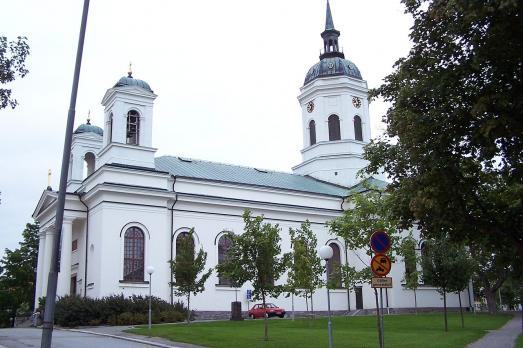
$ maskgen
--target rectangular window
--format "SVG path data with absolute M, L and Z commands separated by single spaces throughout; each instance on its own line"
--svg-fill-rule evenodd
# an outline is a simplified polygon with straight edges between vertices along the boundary
M 76 251 L 78 248 L 78 240 L 76 239 L 72 241 L 72 251 Z

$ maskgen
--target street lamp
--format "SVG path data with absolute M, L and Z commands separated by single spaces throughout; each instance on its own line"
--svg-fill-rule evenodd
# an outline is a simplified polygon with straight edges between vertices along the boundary
M 154 272 L 154 267 L 152 266 L 148 266 L 146 270 L 146 271 L 149 275 L 149 310 L 148 325 L 148 329 L 149 337 L 151 337 L 151 329 L 152 317 L 151 300 L 152 296 L 151 289 L 151 285 L 152 275 Z
M 327 288 L 328 310 L 328 326 L 329 344 L 329 348 L 333 348 L 332 326 L 331 320 L 330 299 L 330 293 L 329 288 L 327 283 Z M 326 267 L 328 262 L 333 256 L 333 250 L 330 246 L 326 245 L 323 245 L 319 250 L 319 257 L 326 261 Z M 328 274 L 326 274 L 326 279 L 328 284 Z

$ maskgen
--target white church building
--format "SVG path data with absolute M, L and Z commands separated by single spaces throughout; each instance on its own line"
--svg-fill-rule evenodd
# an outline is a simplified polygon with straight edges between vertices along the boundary
M 354 63 L 346 59 L 338 43 L 340 33 L 334 27 L 328 2 L 325 31 L 321 33 L 323 48 L 319 61 L 308 70 L 298 98 L 302 111 L 302 129 L 303 137 L 302 162 L 292 168 L 292 173 L 286 173 L 174 156 L 155 157 L 156 150 L 153 145 L 154 102 L 157 96 L 146 82 L 133 77 L 131 72 L 106 91 L 101 102 L 105 109 L 103 129 L 87 122 L 76 129 L 73 136 L 61 244 L 61 268 L 58 280 L 58 296 L 72 294 L 91 297 L 101 297 L 113 294 L 149 294 L 147 267 L 153 265 L 152 294 L 167 301 L 184 300 L 174 296 L 169 283 L 172 279 L 168 261 L 176 258 L 176 240 L 194 227 L 194 246 L 208 253 L 207 268 L 214 267 L 223 260 L 228 244 L 225 232 L 242 233 L 244 226 L 242 215 L 245 209 L 250 209 L 254 215 L 263 215 L 266 222 L 281 226 L 282 252 L 290 251 L 289 228 L 299 228 L 301 223 L 308 219 L 320 245 L 331 245 L 337 262 L 363 268 L 370 260 L 363 250 L 344 250 L 344 241 L 329 233 L 325 223 L 343 214 L 349 194 L 364 189 L 355 174 L 367 164 L 362 157 L 364 147 L 371 138 L 367 83 Z M 33 215 L 40 225 L 36 299 L 46 294 L 52 244 L 56 237 L 55 215 L 57 192 L 48 187 L 42 194 Z M 238 289 L 231 287 L 229 281 L 214 271 L 205 286 L 205 291 L 191 299 L 191 307 L 197 311 L 228 311 L 236 297 L 242 301 L 242 310 L 247 309 L 246 291 L 252 287 L 248 283 Z M 362 285 L 348 295 L 345 289 L 331 290 L 331 306 L 334 311 L 351 310 L 375 308 L 374 292 L 367 283 Z M 402 285 L 405 266 L 399 257 L 390 272 L 394 287 L 386 292 L 386 306 L 393 309 L 413 308 L 413 293 Z M 422 286 L 417 291 L 418 307 L 442 307 L 442 299 L 434 287 Z M 314 296 L 314 309 L 322 311 L 327 309 L 326 289 L 318 289 Z M 291 298 L 283 296 L 269 300 L 291 311 Z M 304 311 L 306 302 L 302 299 L 294 299 L 295 310 Z M 458 296 L 450 294 L 447 305 L 455 308 L 458 304 Z M 371 177 L 371 183 L 382 189 L 387 184 L 383 181 Z M 465 292 L 462 297 L 465 306 L 469 305 L 469 295 Z M 283 284 L 287 281 L 284 277 L 275 282 Z

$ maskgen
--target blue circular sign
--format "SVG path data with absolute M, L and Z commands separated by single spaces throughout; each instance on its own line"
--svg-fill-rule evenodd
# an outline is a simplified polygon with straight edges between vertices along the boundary
M 373 251 L 377 253 L 381 253 L 381 254 L 385 253 L 389 250 L 391 246 L 391 242 L 390 238 L 386 232 L 384 231 L 376 231 L 371 235 L 370 244 Z

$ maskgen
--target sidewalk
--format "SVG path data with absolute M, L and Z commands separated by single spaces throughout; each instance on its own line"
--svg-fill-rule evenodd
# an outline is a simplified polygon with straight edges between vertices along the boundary
M 498 330 L 494 330 L 489 332 L 483 337 L 477 341 L 467 346 L 467 348 L 514 348 L 517 337 L 522 333 L 521 329 L 522 325 L 521 320 L 521 313 L 517 313 L 508 323 Z
M 186 343 L 174 342 L 164 339 L 156 337 L 150 337 L 128 333 L 123 331 L 132 328 L 132 326 L 101 326 L 99 327 L 87 327 L 75 329 L 69 329 L 61 328 L 57 330 L 60 330 L 84 333 L 120 339 L 143 344 L 150 347 L 173 348 L 206 348 L 204 347 Z

